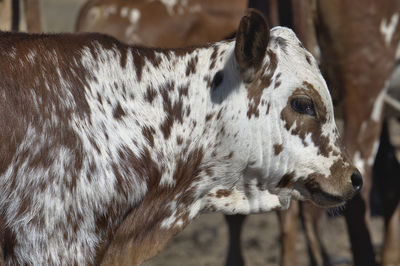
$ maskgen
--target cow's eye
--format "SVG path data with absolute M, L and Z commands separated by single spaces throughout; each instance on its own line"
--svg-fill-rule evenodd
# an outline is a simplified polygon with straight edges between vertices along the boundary
M 312 116 L 316 116 L 316 111 L 315 113 L 314 105 L 311 99 L 310 98 L 302 97 L 298 97 L 300 98 L 295 98 L 291 100 L 291 106 L 293 110 L 301 114 L 304 114 Z

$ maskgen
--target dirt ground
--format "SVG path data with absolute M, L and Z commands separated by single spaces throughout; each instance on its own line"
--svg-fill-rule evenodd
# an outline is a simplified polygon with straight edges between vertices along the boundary
M 157 256 L 143 265 L 148 266 L 185 265 L 189 266 L 224 265 L 228 241 L 227 227 L 222 214 L 203 214 L 168 244 L 166 248 Z M 252 215 L 246 220 L 242 243 L 246 264 L 250 266 L 255 266 L 259 265 L 268 266 L 278 265 L 280 251 L 279 228 L 276 212 L 266 214 Z M 43 29 L 48 32 L 72 32 L 77 14 L 83 0 L 42 0 Z M 350 246 L 343 217 L 326 218 L 321 227 L 323 240 L 335 265 L 341 265 L 345 266 L 352 265 Z M 298 259 L 298 265 L 309 265 L 304 235 L 299 221 L 299 233 L 297 238 L 296 247 Z M 382 240 L 382 229 L 383 225 L 381 217 L 373 217 L 371 221 L 374 246 L 379 250 Z
M 181 265 L 198 266 L 224 265 L 228 242 L 227 227 L 222 214 L 203 214 L 182 232 L 157 256 L 144 264 L 146 266 Z M 250 215 L 246 221 L 242 237 L 242 244 L 246 265 L 253 266 L 272 266 L 279 265 L 280 248 L 279 229 L 276 213 L 272 212 L 266 214 Z M 328 218 L 322 225 L 321 229 L 323 241 L 326 246 L 334 265 L 339 265 L 348 266 L 352 265 L 352 259 L 350 251 L 350 246 L 343 217 Z M 300 232 L 297 237 L 296 248 L 298 259 L 298 265 L 310 265 L 308 259 L 307 251 L 305 243 L 305 238 L 299 222 L 298 227 Z M 372 220 L 373 239 L 374 245 L 379 250 L 382 238 L 381 230 L 383 225 L 381 218 L 374 217 Z

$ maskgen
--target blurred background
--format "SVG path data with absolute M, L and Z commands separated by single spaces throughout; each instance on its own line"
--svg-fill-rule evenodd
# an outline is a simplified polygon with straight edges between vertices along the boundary
M 250 216 L 244 221 L 241 242 L 245 265 L 400 265 L 400 212 L 399 208 L 400 186 L 400 173 L 398 161 L 400 157 L 400 128 L 398 123 L 400 71 L 394 72 L 398 55 L 400 2 L 394 0 L 322 1 L 315 0 L 294 1 L 193 0 L 0 0 L 0 29 L 7 30 L 54 33 L 95 31 L 112 35 L 124 42 L 146 46 L 173 47 L 201 44 L 233 37 L 241 16 L 248 6 L 260 9 L 267 17 L 271 26 L 284 25 L 294 29 L 306 48 L 310 50 L 319 62 L 333 95 L 338 122 L 342 127 L 346 147 L 367 180 L 367 185 L 357 203 L 350 203 L 344 212 L 346 218 L 338 211 L 327 212 L 302 204 L 294 203 L 288 213 L 282 215 L 274 212 Z M 203 214 L 182 232 L 157 256 L 144 265 L 226 265 L 230 240 L 228 226 L 222 214 Z M 239 265 L 243 263 L 235 250 L 228 265 Z M 379 140 L 386 145 L 377 151 Z M 374 159 L 378 151 L 378 158 L 373 169 Z M 17 1 L 19 6 L 10 12 Z M 378 112 L 377 118 L 372 116 L 372 112 Z M 15 21 L 17 9 L 19 18 Z

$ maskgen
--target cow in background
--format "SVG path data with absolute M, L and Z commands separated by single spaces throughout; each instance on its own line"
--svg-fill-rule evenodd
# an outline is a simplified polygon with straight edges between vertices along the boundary
M 118 0 L 96 0 L 89 1 L 82 7 L 77 20 L 76 27 L 76 32 L 83 32 L 87 31 L 104 33 L 109 34 L 124 42 L 151 47 L 157 47 L 170 48 L 197 45 L 221 40 L 233 35 L 235 32 L 239 21 L 243 13 L 247 6 L 247 0 L 198 0 L 190 1 L 186 0 L 167 2 L 169 1 L 145 0 L 130 1 Z
M 322 67 L 332 88 L 339 92 L 339 98 L 343 100 L 340 107 L 343 111 L 344 127 L 344 142 L 353 161 L 361 170 L 365 176 L 366 184 L 360 195 L 348 204 L 345 210 L 345 215 L 354 257 L 354 265 L 375 265 L 376 263 L 369 233 L 369 196 L 371 185 L 372 167 L 379 144 L 379 138 L 382 126 L 384 101 L 396 60 L 396 50 L 399 44 L 400 34 L 400 1 L 396 0 L 375 1 L 371 0 L 347 1 L 342 0 L 326 1 L 317 1 L 318 21 L 317 26 L 319 43 L 321 48 Z M 398 221 L 400 204 L 392 212 L 385 215 L 385 239 L 381 257 L 383 265 L 400 265 L 399 243 L 400 235 L 397 229 L 399 225 L 391 222 L 391 220 Z

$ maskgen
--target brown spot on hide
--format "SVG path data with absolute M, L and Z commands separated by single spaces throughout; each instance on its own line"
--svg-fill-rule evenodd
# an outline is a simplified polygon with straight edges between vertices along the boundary
M 132 48 L 132 49 L 133 62 L 136 73 L 138 83 L 139 82 L 141 81 L 143 69 L 145 65 L 146 60 L 151 63 L 156 67 L 158 66 L 157 62 L 161 59 L 157 59 L 155 55 L 155 51 L 153 50 L 154 49 L 141 47 L 140 49 L 138 48 Z
M 213 48 L 213 52 L 210 57 L 210 58 L 211 63 L 209 69 L 212 70 L 215 66 L 217 60 L 218 50 L 219 49 L 218 46 L 214 46 Z
M 275 156 L 279 155 L 282 151 L 283 149 L 283 145 L 281 144 L 274 144 L 273 149 L 274 147 L 274 152 Z
M 209 205 L 207 209 L 208 209 L 208 211 L 212 212 L 216 212 L 216 207 L 213 205 Z
M 97 92 L 97 99 L 101 106 L 103 103 L 102 102 L 102 98 L 99 92 Z
M 153 64 L 154 68 L 158 68 L 159 64 L 160 66 L 161 61 L 162 61 L 160 56 L 158 55 L 156 55 L 152 58 L 148 60 Z
M 222 114 L 223 108 L 220 108 L 219 112 L 217 114 L 216 119 L 219 120 L 221 118 Z
M 94 149 L 95 149 L 98 154 L 101 154 L 101 151 L 98 145 L 94 139 L 93 137 L 89 136 L 88 139 Z
M 218 191 L 217 189 L 216 196 L 217 198 L 226 197 L 228 197 L 232 192 L 230 190 L 224 189 L 219 189 Z
M 183 140 L 182 136 L 177 136 L 176 139 L 178 145 L 182 145 L 183 141 Z
M 161 130 L 165 139 L 168 139 L 171 133 L 171 127 L 172 129 L 173 122 L 169 116 L 166 116 L 166 117 L 160 126 L 160 130 Z
M 122 118 L 122 117 L 126 115 L 125 111 L 122 108 L 119 102 L 115 108 L 114 107 L 113 113 L 113 117 L 118 120 Z
M 206 83 L 207 88 L 211 88 L 212 82 L 210 75 L 205 75 L 203 79 Z
M 142 133 L 143 135 L 146 139 L 150 146 L 151 147 L 155 146 L 154 145 L 154 139 L 155 129 L 151 126 L 143 126 L 142 129 Z
M 190 76 L 188 75 L 193 74 L 196 72 L 196 68 L 198 61 L 198 56 L 196 55 L 195 57 L 191 58 L 187 64 L 186 72 L 186 76 Z
M 268 103 L 267 106 L 266 111 L 266 115 L 268 115 L 270 110 L 270 103 Z
M 189 104 L 186 108 L 186 112 L 185 113 L 186 117 L 188 117 L 190 115 L 191 111 L 190 105 Z
M 188 95 L 189 85 L 187 84 L 183 85 L 180 85 L 178 89 L 179 94 L 180 98 L 181 96 L 185 96 L 187 97 Z
M 170 135 L 172 126 L 175 121 L 182 123 L 184 114 L 183 109 L 183 105 L 182 94 L 174 103 L 169 96 L 170 92 L 174 91 L 175 86 L 173 82 L 169 82 L 161 86 L 160 91 L 162 98 L 163 102 L 163 106 L 165 113 L 165 118 L 160 127 L 165 139 L 168 139 Z M 185 91 L 183 88 L 183 92 Z
M 290 188 L 294 183 L 294 172 L 290 172 L 292 173 L 286 174 L 284 175 L 279 182 L 277 186 L 279 188 Z
M 202 149 L 195 149 L 191 151 L 190 151 L 188 155 L 187 154 L 187 159 L 182 158 L 182 156 L 179 156 L 175 169 L 173 176 L 173 179 L 177 181 L 183 181 L 183 180 L 188 182 L 192 181 L 192 177 L 198 175 L 201 170 L 201 169 L 198 168 L 203 158 L 204 154 Z
M 210 177 L 212 177 L 214 174 L 213 167 L 206 167 L 205 170 L 206 175 Z
M 149 85 L 147 88 L 147 90 L 144 96 L 144 99 L 150 103 L 150 104 L 152 103 L 154 99 L 157 94 L 157 92 L 153 87 Z
M 132 52 L 133 58 L 133 62 L 136 73 L 136 77 L 138 82 L 140 82 L 142 77 L 142 73 L 145 62 L 144 60 L 145 58 L 137 51 L 133 50 Z
M 207 122 L 212 119 L 212 117 L 215 115 L 212 113 L 208 114 L 207 114 L 205 118 L 206 123 Z
M 267 51 L 270 60 L 269 64 L 262 67 L 260 71 L 256 75 L 256 77 L 253 82 L 250 83 L 246 86 L 247 90 L 247 96 L 249 100 L 248 112 L 247 113 L 248 118 L 251 118 L 254 114 L 255 118 L 259 116 L 259 107 L 261 99 L 262 94 L 265 88 L 268 88 L 271 84 L 273 75 L 277 67 L 277 59 L 275 54 L 270 50 Z
M 281 81 L 279 80 L 275 82 L 274 89 L 276 89 L 281 85 Z

